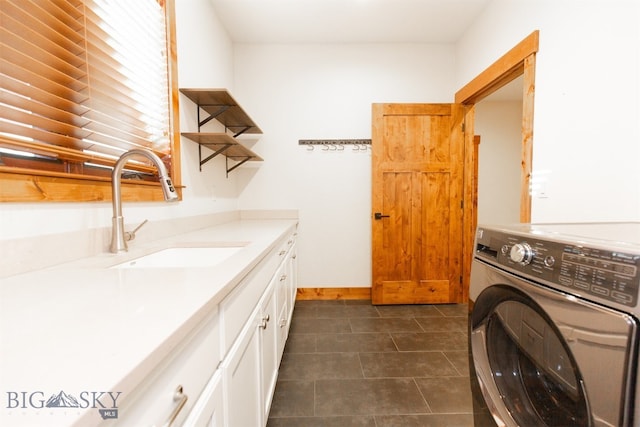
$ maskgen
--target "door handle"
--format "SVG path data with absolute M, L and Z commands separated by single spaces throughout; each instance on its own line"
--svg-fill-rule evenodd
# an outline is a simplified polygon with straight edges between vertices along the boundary
M 374 218 L 375 220 L 379 220 L 383 218 L 387 218 L 390 216 L 388 215 L 383 215 L 383 214 L 379 212 L 375 212 L 377 213 L 374 213 Z

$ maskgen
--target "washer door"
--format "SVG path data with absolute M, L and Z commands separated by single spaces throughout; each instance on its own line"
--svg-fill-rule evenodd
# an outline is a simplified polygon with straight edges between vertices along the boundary
M 633 381 L 629 379 L 629 352 L 634 347 L 635 325 L 627 315 L 583 302 L 577 302 L 575 298 L 512 278 L 510 282 L 519 285 L 494 285 L 487 288 L 477 297 L 471 318 L 471 343 L 474 365 L 484 398 L 498 425 L 515 426 L 613 426 L 629 425 L 629 388 Z

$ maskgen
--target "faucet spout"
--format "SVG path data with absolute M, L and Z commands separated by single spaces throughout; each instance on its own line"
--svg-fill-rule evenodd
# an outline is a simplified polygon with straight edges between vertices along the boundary
M 122 154 L 115 164 L 112 173 L 112 203 L 113 207 L 112 230 L 112 238 L 110 248 L 111 252 L 115 253 L 127 251 L 127 239 L 124 228 L 124 220 L 122 212 L 121 185 L 121 177 L 122 171 L 129 158 L 133 156 L 143 156 L 147 158 L 154 164 L 158 171 L 159 178 L 162 188 L 165 201 L 169 202 L 178 200 L 178 196 L 164 164 L 158 156 L 152 152 L 144 149 L 132 149 Z

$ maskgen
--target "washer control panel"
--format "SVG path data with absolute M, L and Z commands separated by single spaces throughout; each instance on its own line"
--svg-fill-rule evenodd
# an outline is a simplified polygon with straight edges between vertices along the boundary
M 578 243 L 540 239 L 535 236 L 523 236 L 490 229 L 479 229 L 476 238 L 475 256 L 517 274 L 558 287 L 565 287 L 569 293 L 594 296 L 626 306 L 635 307 L 638 302 L 638 293 L 640 286 L 640 254 L 583 245 Z

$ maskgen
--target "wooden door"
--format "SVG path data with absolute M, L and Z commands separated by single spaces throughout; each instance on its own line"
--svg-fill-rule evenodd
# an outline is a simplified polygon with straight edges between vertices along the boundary
M 459 104 L 374 104 L 372 136 L 372 304 L 463 303 L 462 275 L 464 134 L 465 107 Z

